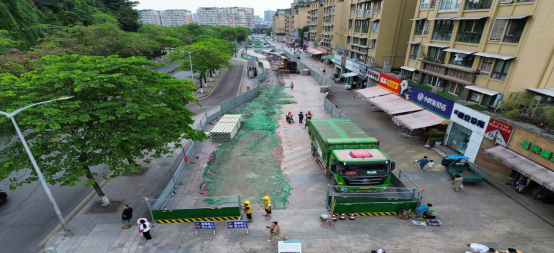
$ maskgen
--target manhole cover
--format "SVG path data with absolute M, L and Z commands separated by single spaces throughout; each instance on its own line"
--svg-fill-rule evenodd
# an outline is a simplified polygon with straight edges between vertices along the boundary
M 109 201 L 111 202 L 110 206 L 104 207 L 102 207 L 102 202 L 103 201 L 99 200 L 94 202 L 86 212 L 87 213 L 91 214 L 102 213 L 114 213 L 121 207 L 123 206 L 122 201 Z

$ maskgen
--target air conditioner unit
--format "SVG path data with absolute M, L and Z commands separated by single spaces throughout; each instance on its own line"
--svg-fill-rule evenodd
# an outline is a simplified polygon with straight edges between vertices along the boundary
M 512 0 L 501 0 L 500 3 L 511 3 L 514 1 Z

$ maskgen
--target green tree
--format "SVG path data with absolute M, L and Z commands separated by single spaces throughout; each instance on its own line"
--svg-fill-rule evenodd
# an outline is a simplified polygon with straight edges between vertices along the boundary
M 41 59 L 42 66 L 18 78 L 8 74 L 0 75 L 0 109 L 9 112 L 32 103 L 61 97 L 72 96 L 70 100 L 46 104 L 28 109 L 17 116 L 18 123 L 26 135 L 39 165 L 49 183 L 71 186 L 83 181 L 85 185 L 93 187 L 106 206 L 110 202 L 96 181 L 89 167 L 101 164 L 107 165 L 113 173 L 104 177 L 118 177 L 121 173 L 138 170 L 134 165 L 134 159 L 145 159 L 146 156 L 160 157 L 173 151 L 171 146 L 180 144 L 183 139 L 202 140 L 206 137 L 203 131 L 198 131 L 191 128 L 193 113 L 185 107 L 190 101 L 197 101 L 190 92 L 196 88 L 188 82 L 178 80 L 171 76 L 143 67 L 153 64 L 144 58 L 129 58 L 69 55 L 61 56 L 46 56 Z M 0 171 L 0 179 L 8 178 L 12 172 L 25 171 L 32 166 L 19 141 L 14 138 L 15 132 L 9 120 L 3 116 L 0 120 L 0 137 L 9 141 L 6 148 L 0 152 L 0 159 L 4 159 Z M 11 178 L 10 189 L 38 179 L 31 169 L 31 176 L 25 179 Z M 124 162 L 127 157 L 129 164 Z
M 125 31 L 130 32 L 135 32 L 139 30 L 140 25 L 138 21 L 140 17 L 138 11 L 133 8 L 138 4 L 138 1 L 120 0 L 97 0 L 97 5 L 103 12 L 108 13 L 114 16 L 117 20 L 120 28 Z
M 180 47 L 169 55 L 172 61 L 176 61 L 180 63 L 180 70 L 189 71 L 190 62 L 189 53 L 186 52 L 195 52 L 191 53 L 192 61 L 192 68 L 194 73 L 199 73 L 198 79 L 200 82 L 200 88 L 202 88 L 202 80 L 206 81 L 206 76 L 212 73 L 216 70 L 222 67 L 228 67 L 231 71 L 231 66 L 229 62 L 234 51 L 234 43 L 229 43 L 223 40 L 203 35 L 198 38 L 198 42 L 192 44 L 188 46 Z

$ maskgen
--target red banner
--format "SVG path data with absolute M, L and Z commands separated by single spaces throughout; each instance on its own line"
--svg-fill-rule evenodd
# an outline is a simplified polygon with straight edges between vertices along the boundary
M 400 93 L 400 87 L 401 81 L 397 78 L 388 74 L 384 73 L 381 73 L 380 76 L 378 85 L 387 90 L 397 95 Z
M 496 142 L 497 143 L 504 146 L 507 146 L 514 129 L 514 127 L 512 126 L 497 120 L 491 118 L 485 131 L 485 137 Z

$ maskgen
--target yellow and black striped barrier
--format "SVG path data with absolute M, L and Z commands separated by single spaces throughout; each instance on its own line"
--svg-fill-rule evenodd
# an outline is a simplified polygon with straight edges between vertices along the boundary
M 236 220 L 240 220 L 240 217 L 238 216 L 234 217 L 225 217 L 205 218 L 200 218 L 180 219 L 166 219 L 156 220 L 157 223 L 165 224 L 172 223 L 185 223 L 189 222 L 208 221 L 221 221 Z
M 397 215 L 397 212 L 375 212 L 371 213 L 354 213 L 355 216 L 382 216 Z M 337 213 L 334 215 L 340 216 L 341 214 L 342 213 Z M 348 216 L 352 215 L 349 213 L 350 214 L 345 214 Z

